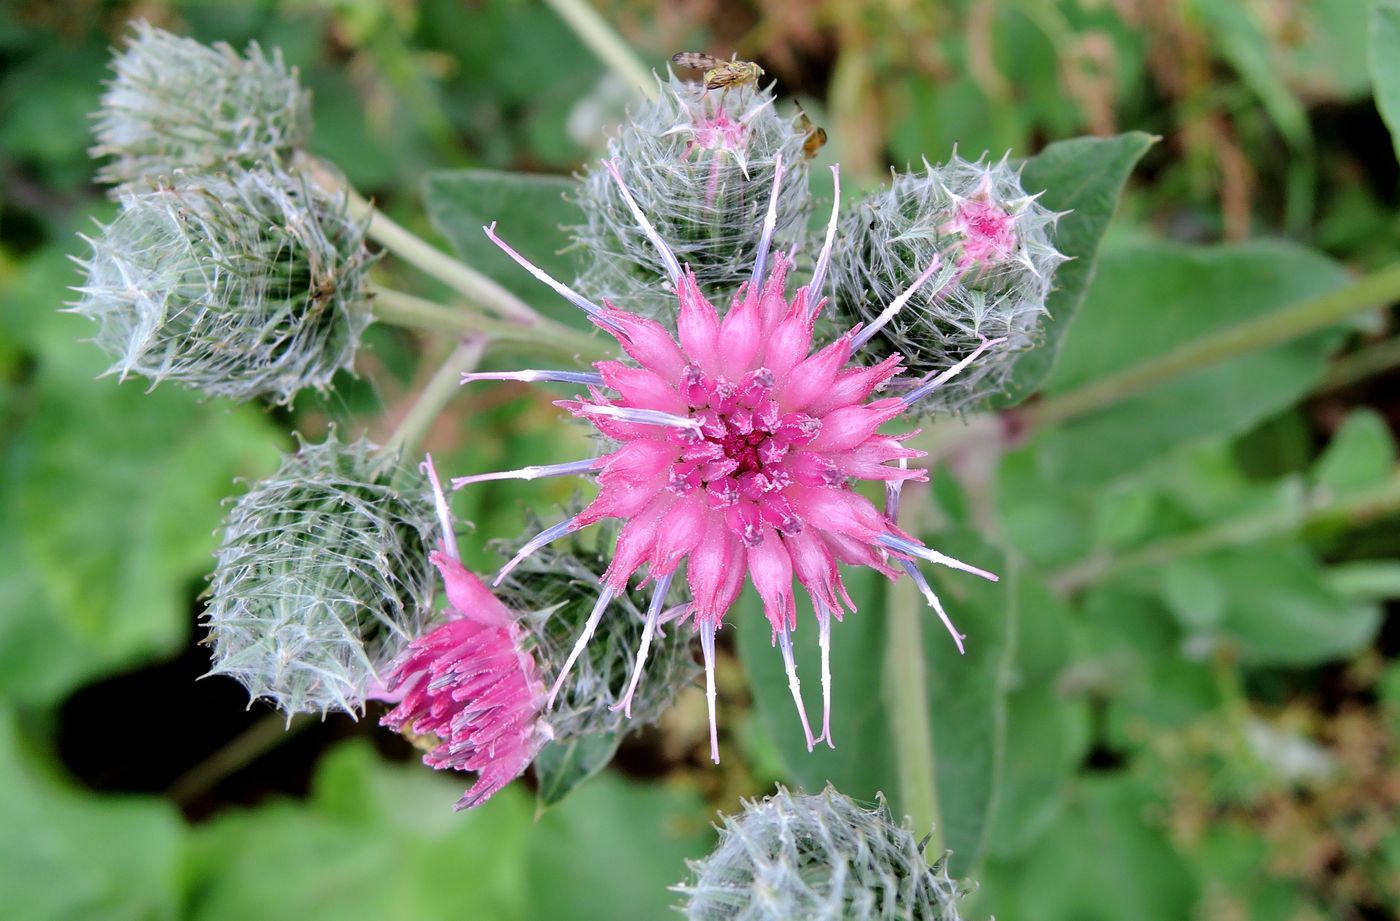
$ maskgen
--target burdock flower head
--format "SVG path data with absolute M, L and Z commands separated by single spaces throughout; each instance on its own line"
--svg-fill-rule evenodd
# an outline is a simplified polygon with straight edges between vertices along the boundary
M 592 596 L 603 568 L 598 552 L 579 546 L 536 553 L 507 576 L 497 596 L 460 563 L 449 509 L 430 460 L 425 467 L 434 489 L 443 535 L 442 548 L 430 557 L 443 576 L 449 605 L 444 621 L 414 640 L 389 677 L 384 698 L 399 704 L 381 722 L 424 740 L 428 765 L 478 773 L 477 779 L 457 804 L 458 810 L 479 805 L 525 770 L 551 740 L 568 745 L 585 736 L 622 731 L 625 716 L 637 716 L 639 725 L 654 722 L 695 673 L 686 633 L 660 629 L 680 612 L 662 610 L 664 591 L 647 615 L 629 605 L 627 616 L 609 621 L 581 656 L 574 652 L 574 635 L 597 604 Z M 638 695 L 636 678 L 654 640 L 653 681 Z M 551 680 L 559 705 L 546 712 Z
M 705 859 L 688 863 L 694 878 L 676 889 L 687 897 L 682 909 L 692 921 L 785 921 L 798 918 L 814 921 L 841 921 L 854 918 L 890 921 L 959 921 L 958 904 L 965 888 L 949 878 L 941 861 L 930 866 L 923 856 L 923 846 L 909 829 L 896 823 L 882 799 L 874 808 L 864 807 L 829 786 L 819 795 L 792 794 L 780 787 L 777 794 L 758 801 L 745 801 L 742 814 L 725 818 L 716 849 Z
M 673 77 L 659 85 L 659 98 L 646 104 L 609 144 L 609 154 L 642 208 L 681 261 L 689 266 L 703 290 L 727 296 L 745 281 L 754 262 L 779 160 L 797 172 L 776 203 L 774 236 L 784 242 L 801 233 L 809 201 L 802 148 L 806 135 L 797 117 L 778 114 L 772 89 L 749 85 L 708 92 L 699 84 L 681 82 Z M 631 210 L 607 171 L 593 168 L 584 176 L 576 197 L 586 222 L 573 230 L 577 246 L 587 254 L 588 268 L 577 284 L 582 291 L 606 295 L 615 303 L 651 316 L 662 312 L 664 306 L 651 295 L 655 278 L 666 268 L 632 217 Z
M 436 527 L 422 478 L 407 477 L 399 489 L 390 482 L 398 467 L 365 440 L 343 445 L 333 435 L 321 444 L 303 444 L 297 452 L 284 457 L 279 470 L 236 501 L 226 521 L 205 613 L 213 655 L 212 673 L 239 679 L 253 698 L 266 698 L 286 713 L 360 710 L 409 641 L 421 633 L 431 608 L 434 576 L 425 556 Z
M 562 381 L 590 386 L 588 395 L 559 404 L 590 422 L 617 447 L 599 458 L 504 473 L 496 476 L 596 475 L 602 490 L 585 510 L 538 535 L 503 572 L 554 539 L 610 517 L 624 520 L 598 603 L 579 637 L 575 655 L 587 644 L 611 598 L 626 591 L 630 577 L 642 567 L 663 595 L 684 562 L 691 598 L 688 613 L 700 635 L 710 704 L 712 756 L 719 758 L 714 725 L 714 636 L 748 576 L 757 590 L 786 664 L 808 743 L 830 738 L 829 684 L 825 679 L 822 734 L 813 738 L 798 689 L 789 633 L 797 625 L 793 578 L 813 597 L 827 677 L 831 617 L 853 608 L 835 564 L 866 565 L 895 578 L 902 568 L 915 578 L 936 608 L 938 603 L 911 559 L 941 563 L 992 579 L 996 577 L 927 548 L 851 487 L 858 481 L 897 482 L 926 474 L 888 464 L 920 455 L 902 444 L 907 435 L 882 435 L 879 429 L 970 364 L 991 340 L 931 381 L 911 385 L 901 396 L 870 398 L 901 369 L 899 355 L 862 367 L 851 360 L 914 293 L 913 287 L 896 298 L 881 320 L 813 351 L 814 322 L 823 304 L 809 299 L 821 287 L 835 233 L 835 210 L 810 284 L 786 295 L 787 259 L 769 254 L 783 172 L 780 161 L 750 276 L 722 318 L 637 205 L 616 164 L 607 164 L 620 193 L 659 255 L 675 294 L 655 293 L 678 301 L 678 341 L 657 321 L 592 303 L 531 265 L 487 228 L 488 233 L 507 253 L 569 298 L 618 341 L 633 363 L 599 361 L 594 372 L 531 372 L 468 376 Z
M 969 162 L 954 155 L 949 163 L 895 176 L 889 188 L 855 203 L 841 222 L 843 243 L 832 260 L 832 289 L 837 314 L 846 322 L 869 322 L 880 316 L 892 299 L 927 271 L 932 273 L 904 310 L 884 325 L 870 343 L 874 356 L 903 355 L 906 372 L 915 377 L 940 374 L 950 356 L 954 361 L 977 350 L 986 336 L 1007 340 L 994 359 L 978 363 L 923 402 L 920 412 L 965 410 L 1006 389 L 1017 355 L 1034 346 L 1056 268 L 1065 258 L 1054 248 L 1050 234 L 1058 217 L 1022 189 L 1019 171 L 1005 162 Z
M 242 57 L 224 42 L 210 47 L 141 22 L 111 65 L 115 74 L 102 97 L 100 110 L 96 113 L 94 157 L 113 158 L 98 174 L 101 182 L 118 183 L 172 176 L 176 169 L 206 169 L 230 165 L 251 166 L 260 162 L 276 162 L 307 143 L 311 134 L 310 94 L 301 88 L 295 69 L 284 66 L 279 50 L 269 57 L 253 42 Z
M 345 213 L 345 202 L 282 170 L 260 167 L 210 175 L 176 174 L 171 183 L 142 188 L 127 185 L 120 190 L 121 213 L 91 243 L 92 257 L 80 263 L 88 275 L 73 309 L 98 323 L 96 342 L 116 360 L 109 373 L 144 376 L 155 385 L 166 379 L 209 394 L 242 399 L 266 397 L 285 404 L 305 387 L 326 388 L 337 370 L 350 366 L 361 335 L 371 320 L 367 297 L 367 273 L 371 258 L 363 242 L 363 227 Z

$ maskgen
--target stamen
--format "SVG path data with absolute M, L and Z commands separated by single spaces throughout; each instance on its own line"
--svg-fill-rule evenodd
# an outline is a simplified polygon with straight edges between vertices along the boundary
M 784 172 L 781 153 L 776 153 L 774 160 L 774 176 L 772 189 L 758 247 L 750 283 L 752 291 L 759 291 L 763 282 L 773 234 L 775 230 L 778 200 L 781 182 Z
M 829 748 L 835 748 L 830 726 L 831 683 L 830 652 L 831 631 L 830 627 L 831 613 L 825 602 L 818 598 L 815 602 L 815 611 L 819 628 L 819 644 L 821 655 L 821 674 L 823 705 L 822 731 L 817 741 L 825 740 Z
M 495 231 L 496 223 L 482 227 L 489 239 L 515 261 L 542 282 L 550 287 L 562 296 L 591 316 L 599 317 L 604 312 L 600 307 L 562 283 L 535 265 L 498 237 Z
M 527 369 L 518 371 L 478 372 L 464 373 L 461 378 L 462 385 L 479 381 L 515 381 L 531 383 L 540 382 L 555 382 L 597 386 L 604 386 L 602 375 L 597 372 Z
M 840 203 L 840 190 L 839 163 L 831 166 L 834 186 L 833 193 L 833 205 L 823 244 L 813 273 L 808 285 L 809 293 L 809 304 L 813 310 L 821 299 L 822 287 L 828 267 L 837 227 Z
M 964 636 L 958 632 L 943 608 L 939 599 L 922 573 L 912 561 L 900 558 L 899 563 L 910 576 L 928 603 L 935 611 L 954 640 L 961 655 L 965 653 L 963 642 Z
M 454 491 L 469 485 L 480 482 L 511 479 L 531 480 L 543 478 L 585 474 L 591 472 L 599 465 L 603 458 L 594 458 L 552 465 L 529 466 L 512 470 L 493 472 L 453 478 L 450 485 Z
M 813 737 L 800 690 L 800 683 L 797 676 L 790 634 L 789 630 L 785 626 L 777 635 L 788 679 L 788 685 L 796 706 L 803 729 L 808 751 L 812 750 L 816 741 Z
M 516 555 L 499 571 L 493 582 L 493 586 L 499 586 L 506 576 L 521 562 L 536 551 L 560 537 L 578 530 L 577 517 L 568 519 L 546 529 L 526 543 Z
M 621 701 L 609 708 L 613 713 L 621 709 L 627 718 L 631 718 L 631 703 L 639 682 L 659 620 L 662 606 L 671 586 L 673 574 L 669 573 L 657 578 L 651 602 L 647 611 L 645 624 L 633 670 L 626 693 Z
M 426 474 L 431 484 L 434 496 L 435 506 L 442 530 L 442 542 L 447 553 L 453 560 L 460 560 L 460 556 L 450 509 L 443 491 L 430 452 L 420 465 L 420 471 Z
M 929 548 L 889 533 L 876 536 L 875 542 L 903 554 L 970 573 L 993 582 L 999 581 L 999 577 L 992 573 L 945 555 Z
M 994 346 L 1007 341 L 1006 337 L 989 340 L 982 336 L 982 341 L 974 351 L 947 370 L 943 372 L 933 379 L 920 385 L 900 398 L 910 407 L 919 400 L 936 390 L 966 368 L 972 362 L 984 352 Z
M 897 315 L 922 285 L 937 271 L 941 264 L 941 257 L 936 252 L 929 265 L 910 287 L 902 293 L 871 323 L 859 331 L 853 338 L 851 345 L 851 352 L 858 350 Z
M 576 412 L 613 417 L 629 423 L 661 425 L 675 428 L 699 431 L 701 425 L 696 419 L 678 416 L 664 411 L 615 406 L 608 404 L 595 404 L 578 402 L 569 404 Z
M 624 199 L 644 233 L 656 249 L 676 290 L 680 290 L 682 279 L 681 267 L 674 253 L 658 233 L 636 203 L 622 178 L 615 160 L 602 161 L 615 181 Z
M 711 753 L 712 761 L 717 765 L 720 761 L 717 733 L 715 671 L 715 623 L 706 617 L 700 625 L 701 648 L 706 674 L 706 692 L 709 720 Z
M 567 658 L 548 695 L 545 709 L 552 709 L 556 698 L 573 666 L 584 651 L 614 594 L 614 590 L 605 584 L 585 625 L 581 634 Z

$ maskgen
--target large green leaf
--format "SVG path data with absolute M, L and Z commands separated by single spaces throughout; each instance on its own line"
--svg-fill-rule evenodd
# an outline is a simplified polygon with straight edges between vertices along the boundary
M 462 791 L 464 778 L 438 775 L 419 764 L 389 765 L 366 742 L 353 742 L 336 749 L 321 765 L 310 801 L 303 803 L 277 802 L 246 812 L 227 814 L 197 830 L 195 857 L 189 864 L 190 917 L 198 921 L 333 918 L 342 921 L 397 919 L 456 921 L 467 917 L 506 921 L 525 917 L 525 848 L 530 830 L 528 797 L 516 787 L 503 790 L 482 807 L 458 814 L 451 807 Z
M 523 174 L 480 169 L 466 169 L 428 174 L 423 183 L 423 197 L 431 221 L 465 261 L 490 276 L 544 314 L 582 328 L 588 325 L 579 311 L 513 261 L 487 238 L 482 228 L 496 221 L 499 236 L 532 262 L 566 284 L 573 282 L 575 262 L 566 250 L 570 239 L 562 227 L 581 221 L 579 209 L 564 198 L 577 183 L 563 176 Z
M 1061 265 L 1056 274 L 1056 285 L 1046 304 L 1050 315 L 1045 321 L 1043 344 L 1019 359 L 1014 372 L 1012 394 L 996 405 L 1009 406 L 1032 394 L 1048 375 L 1094 275 L 1097 251 L 1128 176 L 1155 139 L 1140 131 L 1109 138 L 1079 138 L 1050 144 L 1042 152 L 1026 161 L 1022 177 L 1023 188 L 1031 192 L 1044 191 L 1039 201 L 1050 210 L 1071 212 L 1061 219 L 1054 235 L 1057 248 L 1072 260 Z
M 141 382 L 95 379 L 106 364 L 96 347 L 78 341 L 92 330 L 79 316 L 57 314 L 72 267 L 44 256 L 0 300 L 5 324 L 35 364 L 15 392 L 0 440 L 0 552 L 7 562 L 0 574 L 0 696 L 32 704 L 50 703 L 81 682 L 148 658 L 172 653 L 184 643 L 195 621 L 189 600 L 198 581 L 211 567 L 224 498 L 236 492 L 235 477 L 260 474 L 272 467 L 282 440 L 265 416 L 252 407 L 232 408 L 224 402 L 201 403 L 195 395 L 168 386 L 146 393 Z
M 929 544 L 954 557 L 1001 573 L 1002 581 L 994 585 L 967 574 L 927 567 L 952 620 L 967 637 L 964 657 L 906 578 L 890 587 L 868 570 L 846 574 L 847 586 L 861 609 L 832 626 L 832 733 L 837 747 L 807 751 L 779 652 L 770 647 L 770 626 L 751 600 L 735 612 L 741 653 L 749 672 L 757 705 L 772 732 L 789 773 L 806 790 L 820 790 L 828 781 L 846 794 L 867 800 L 885 792 L 896 814 L 913 814 L 919 822 L 937 817 L 942 843 L 953 851 L 953 874 L 967 873 L 984 849 L 1001 773 L 1007 693 L 1019 613 L 1015 577 L 999 554 L 968 533 L 939 534 Z M 808 609 L 801 609 L 794 641 L 799 676 L 805 679 L 807 708 L 819 718 L 819 656 L 816 625 Z
M 686 877 L 686 860 L 700 858 L 712 845 L 714 839 L 697 792 L 655 783 L 643 787 L 605 774 L 574 792 L 567 801 L 545 813 L 532 832 L 528 857 L 530 920 L 567 919 L 574 921 L 644 921 L 669 917 L 679 897 L 667 888 Z
M 0 913 L 9 921 L 156 921 L 178 917 L 178 873 L 183 833 L 180 817 L 168 803 L 151 797 L 99 796 L 68 789 L 25 751 L 12 710 L 0 708 L 0 851 Z
M 1127 246 L 1102 253 L 1098 275 L 1045 389 L 1048 394 L 1060 394 L 1162 354 L 1182 344 L 1343 285 L 1347 276 L 1337 263 L 1314 251 L 1285 242 L 1223 247 L 1199 247 L 1154 243 Z M 1317 382 L 1343 333 L 1331 328 L 1267 350 L 1252 352 L 1175 380 L 1043 432 L 1032 445 L 1039 467 L 1050 480 L 1089 487 L 1102 485 L 1160 460 L 1182 447 L 1214 437 L 1237 434 L 1296 401 Z
M 1371 19 L 1369 57 L 1376 104 L 1391 132 L 1396 152 L 1400 157 L 1400 0 L 1374 0 Z

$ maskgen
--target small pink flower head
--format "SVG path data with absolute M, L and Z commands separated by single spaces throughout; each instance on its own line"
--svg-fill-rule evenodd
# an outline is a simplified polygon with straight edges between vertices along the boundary
M 449 604 L 446 621 L 414 641 L 395 665 L 386 683 L 387 697 L 399 703 L 381 719 L 382 725 L 432 740 L 423 761 L 435 768 L 475 772 L 479 776 L 455 806 L 458 810 L 478 806 L 523 772 L 552 734 L 541 718 L 544 693 L 533 658 L 525 648 L 517 615 L 496 599 L 479 578 L 461 566 L 444 501 L 429 460 L 429 468 L 444 525 L 444 548 L 429 557 L 442 574 Z
M 836 226 L 835 209 L 811 283 L 787 296 L 788 258 L 769 255 L 782 168 L 780 163 L 753 270 L 723 316 L 702 292 L 694 272 L 684 269 L 632 196 L 615 163 L 609 170 L 642 231 L 656 249 L 678 300 L 677 337 L 655 320 L 593 302 L 551 281 L 618 341 L 631 362 L 597 362 L 595 373 L 533 371 L 471 376 L 590 384 L 589 395 L 558 404 L 592 423 L 617 448 L 597 459 L 495 474 L 485 478 L 596 473 L 600 493 L 583 511 L 525 545 L 496 581 L 545 542 L 607 518 L 623 520 L 599 604 L 572 655 L 581 655 L 609 597 L 626 592 L 630 578 L 643 568 L 662 594 L 682 568 L 691 593 L 690 615 L 701 637 L 711 712 L 713 756 L 719 758 L 714 729 L 714 635 L 747 579 L 755 586 L 782 654 L 809 745 L 823 737 L 830 743 L 829 682 L 825 680 L 822 734 L 813 738 L 798 687 L 789 634 L 797 626 L 794 581 L 812 597 L 826 659 L 831 617 L 856 608 L 843 586 L 837 563 L 870 567 L 892 578 L 908 571 L 941 615 L 941 607 L 912 561 L 914 557 L 993 577 L 923 546 L 852 486 L 863 480 L 893 485 L 926 476 L 906 463 L 922 453 L 903 446 L 907 434 L 885 435 L 879 429 L 970 364 L 992 340 L 932 381 L 908 383 L 901 396 L 875 396 L 902 368 L 898 354 L 864 367 L 851 359 L 933 274 L 936 262 L 872 324 L 852 330 L 826 346 L 813 346 L 814 325 L 823 303 L 810 300 L 826 270 Z M 496 237 L 492 226 L 487 234 L 522 264 L 529 265 Z M 551 703 L 568 671 L 568 663 L 551 690 Z
M 1014 218 L 993 201 L 970 199 L 959 203 L 952 219 L 943 226 L 944 233 L 959 234 L 963 237 L 961 261 L 965 264 L 992 265 L 1011 259 L 1018 245 Z

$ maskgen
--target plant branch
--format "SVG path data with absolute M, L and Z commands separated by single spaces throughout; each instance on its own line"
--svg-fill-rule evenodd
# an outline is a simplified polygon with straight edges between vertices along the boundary
M 210 790 L 223 780 L 250 764 L 313 724 L 313 720 L 306 714 L 296 714 L 288 719 L 278 712 L 265 715 L 223 746 L 180 776 L 166 791 L 166 795 L 177 804 L 187 806 Z
M 1287 508 L 1242 516 L 1217 523 L 1198 531 L 1166 539 L 1116 557 L 1100 556 L 1052 574 L 1049 580 L 1052 589 L 1062 594 L 1069 594 L 1132 570 L 1163 565 L 1178 559 L 1293 532 L 1308 526 L 1331 521 L 1355 523 L 1400 513 L 1400 470 L 1380 485 L 1340 496 L 1330 489 L 1317 488 L 1302 493 L 1298 501 Z
M 528 326 L 492 319 L 464 309 L 455 309 L 428 299 L 376 286 L 372 303 L 374 314 L 379 321 L 412 329 L 455 336 L 463 336 L 480 333 L 488 336 L 492 343 L 508 344 L 536 353 L 589 360 L 608 358 L 610 353 L 601 341 L 583 332 L 542 317 L 536 325 Z
M 1400 366 L 1400 335 L 1364 347 L 1336 362 L 1316 389 L 1316 393 L 1329 393 L 1344 389 L 1369 377 Z
M 466 338 L 457 346 L 429 380 L 410 408 L 381 449 L 386 457 L 397 457 L 416 452 L 432 423 L 459 388 L 462 374 L 476 368 L 482 356 L 488 340 L 484 335 L 477 334 Z
M 1060 423 L 1092 412 L 1180 377 L 1193 373 L 1242 354 L 1272 347 L 1335 324 L 1351 316 L 1400 299 L 1400 263 L 1396 263 L 1346 287 L 1200 337 L 1169 352 L 1016 411 L 1022 424 L 1031 428 Z
M 576 35 L 605 65 L 626 82 L 634 86 L 650 99 L 657 99 L 658 93 L 655 79 L 650 71 L 605 18 L 583 0 L 545 0 L 548 4 Z

